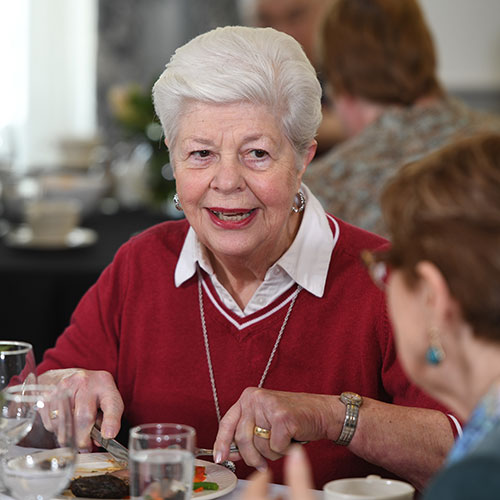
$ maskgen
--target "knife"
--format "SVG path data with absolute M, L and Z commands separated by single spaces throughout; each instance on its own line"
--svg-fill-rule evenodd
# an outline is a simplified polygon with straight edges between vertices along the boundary
M 94 425 L 91 431 L 91 438 L 103 448 L 107 450 L 114 459 L 120 463 L 128 466 L 128 449 L 124 446 L 114 439 L 104 439 L 101 434 L 100 430 Z

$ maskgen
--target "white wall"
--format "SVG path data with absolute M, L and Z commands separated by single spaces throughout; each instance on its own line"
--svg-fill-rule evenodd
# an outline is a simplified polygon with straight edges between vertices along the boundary
M 96 0 L 31 0 L 29 22 L 30 28 L 29 57 L 30 65 L 28 97 L 29 120 L 26 124 L 26 164 L 32 166 L 58 165 L 59 161 L 59 150 L 57 138 L 70 137 L 89 138 L 95 134 L 96 126 L 95 94 L 96 88 L 97 7 Z
M 60 164 L 59 138 L 68 137 L 86 138 L 96 135 L 96 58 L 97 36 L 97 0 L 17 0 L 13 2 L 0 3 L 0 62 L 4 76 L 0 82 L 0 127 L 7 124 L 14 134 L 17 154 L 15 168 L 25 170 L 31 167 L 54 166 Z
M 19 0 L 15 3 L 0 3 L 0 63 L 2 70 L 0 81 L 0 170 L 8 168 L 19 150 L 18 138 L 21 136 L 20 131 L 26 121 L 28 110 L 27 100 L 28 84 L 28 35 L 29 31 L 28 20 L 29 5 L 27 0 Z
M 500 0 L 420 0 L 434 35 L 440 62 L 440 75 L 444 84 L 451 90 L 493 90 L 500 91 Z

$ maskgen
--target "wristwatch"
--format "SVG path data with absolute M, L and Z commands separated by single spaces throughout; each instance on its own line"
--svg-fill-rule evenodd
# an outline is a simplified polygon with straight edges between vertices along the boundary
M 346 446 L 350 443 L 354 435 L 358 421 L 359 409 L 363 402 L 363 398 L 359 394 L 352 392 L 343 392 L 340 396 L 340 400 L 346 407 L 345 419 L 344 421 L 342 430 L 339 437 L 335 442 L 335 444 Z

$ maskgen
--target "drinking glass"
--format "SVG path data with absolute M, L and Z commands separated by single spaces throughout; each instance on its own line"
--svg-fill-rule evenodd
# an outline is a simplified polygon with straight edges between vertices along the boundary
M 154 423 L 137 426 L 130 430 L 129 447 L 130 487 L 131 498 L 136 500 L 150 496 L 154 498 L 166 498 L 178 500 L 186 500 L 191 498 L 194 470 L 194 454 L 196 443 L 196 434 L 194 428 L 186 425 L 162 423 Z
M 35 375 L 36 367 L 33 349 L 32 345 L 26 342 L 5 340 L 0 340 L 0 391 L 9 385 L 15 385 L 26 382 L 30 384 L 36 383 L 36 379 Z
M 32 384 L 36 383 L 35 371 L 36 367 L 32 345 L 26 342 L 10 341 L 0 341 L 0 392 L 0 403 L 4 400 L 4 391 L 7 386 Z M 0 459 L 7 451 L 10 446 L 17 443 L 28 433 L 31 428 L 27 419 L 16 421 L 9 418 L 4 418 L 3 411 L 0 415 Z
M 46 500 L 65 489 L 73 476 L 77 452 L 74 436 L 74 424 L 70 397 L 66 391 L 56 386 L 35 384 L 12 386 L 3 391 L 2 418 L 15 422 L 29 431 L 23 441 L 23 447 L 19 446 L 9 452 L 2 462 L 2 471 L 4 483 L 10 495 L 18 500 Z

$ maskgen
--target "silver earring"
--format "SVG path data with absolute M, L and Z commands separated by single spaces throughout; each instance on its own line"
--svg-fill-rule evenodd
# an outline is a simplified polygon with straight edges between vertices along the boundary
M 300 191 L 296 194 L 295 199 L 295 203 L 292 207 L 293 212 L 298 213 L 302 212 L 304 209 L 306 204 L 306 200 L 304 194 Z
M 173 200 L 175 207 L 178 211 L 182 211 L 183 210 L 181 205 L 179 197 L 177 193 L 174 194 Z

